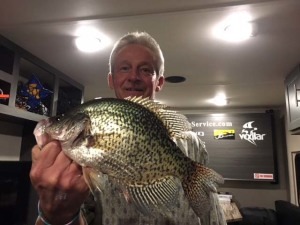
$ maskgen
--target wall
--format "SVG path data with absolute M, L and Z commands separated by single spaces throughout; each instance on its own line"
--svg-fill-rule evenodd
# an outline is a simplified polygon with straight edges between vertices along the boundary
M 278 183 L 264 182 L 237 181 L 227 180 L 223 185 L 219 187 L 219 191 L 232 193 L 234 199 L 240 207 L 254 206 L 261 207 L 271 208 L 275 209 L 274 201 L 279 199 L 284 200 L 289 200 L 289 190 L 288 171 L 287 160 L 286 147 L 285 124 L 285 108 L 280 108 L 278 109 L 274 109 L 275 113 L 275 147 L 276 152 L 275 156 L 277 161 L 278 171 Z M 224 113 L 246 113 L 265 112 L 266 109 L 244 109 L 242 110 L 229 110 L 221 111 Z M 209 111 L 185 110 L 180 111 L 187 114 L 198 113 L 221 113 L 221 112 Z
M 300 151 L 300 135 L 294 135 L 288 130 L 288 126 L 286 126 L 286 133 L 287 147 L 287 151 L 288 169 L 289 185 L 290 197 L 289 199 L 292 203 L 297 204 L 298 201 L 295 199 L 297 199 L 295 187 L 295 178 L 293 173 L 292 162 L 292 155 L 291 153 L 295 151 Z M 287 118 L 286 120 L 286 125 L 287 123 Z
M 23 126 L 21 125 L 16 124 L 8 122 L 0 121 L 0 129 L 1 127 L 0 134 L 0 161 L 19 161 L 20 157 L 20 153 L 22 138 Z

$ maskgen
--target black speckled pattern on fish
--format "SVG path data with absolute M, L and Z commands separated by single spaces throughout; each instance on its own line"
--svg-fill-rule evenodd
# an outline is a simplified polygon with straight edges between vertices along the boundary
M 203 204 L 200 208 L 198 202 L 206 203 L 210 192 L 216 191 L 212 187 L 222 180 L 221 176 L 209 169 L 195 162 L 186 156 L 173 141 L 172 137 L 179 137 L 184 138 L 184 131 L 190 130 L 190 125 L 184 116 L 173 111 L 165 110 L 164 106 L 151 100 L 133 97 L 129 99 L 119 99 L 107 98 L 92 100 L 71 111 L 55 125 L 55 121 L 45 129 L 48 134 L 56 127 L 67 127 L 62 124 L 72 120 L 78 114 L 85 114 L 90 120 L 89 129 L 78 130 L 77 135 L 69 140 L 63 140 L 63 151 L 75 161 L 81 165 L 91 167 L 97 172 L 107 174 L 113 182 L 117 182 L 126 199 L 133 201 L 144 214 L 160 211 L 167 215 L 174 205 L 174 199 L 177 199 L 178 191 L 182 185 L 186 195 L 197 215 L 201 215 L 209 205 Z M 77 126 L 82 126 L 86 121 L 86 117 L 84 122 L 79 119 L 76 123 L 72 122 L 73 128 L 68 124 L 69 129 L 73 129 Z M 97 183 L 89 186 L 100 186 Z

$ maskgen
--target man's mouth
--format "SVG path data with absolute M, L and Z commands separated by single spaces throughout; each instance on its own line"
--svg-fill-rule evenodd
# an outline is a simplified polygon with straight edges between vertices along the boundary
M 141 88 L 125 88 L 126 91 L 131 91 L 142 92 L 145 91 Z

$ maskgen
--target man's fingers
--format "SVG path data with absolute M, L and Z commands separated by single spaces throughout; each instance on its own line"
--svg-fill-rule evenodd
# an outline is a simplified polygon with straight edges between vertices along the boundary
M 55 176 L 59 177 L 69 169 L 70 165 L 71 163 L 72 165 L 72 160 L 69 158 L 61 151 L 57 156 L 55 160 L 52 165 L 53 168 L 55 168 L 55 170 L 53 170 L 53 176 Z
M 35 145 L 32 150 L 32 163 L 35 163 L 38 159 L 40 155 L 41 152 L 39 151 L 41 151 L 38 145 Z
M 41 155 L 39 156 L 43 159 L 42 161 L 44 169 L 46 167 L 51 167 L 54 163 L 56 160 L 57 156 L 61 153 L 61 149 L 60 144 L 58 141 L 53 141 L 45 145 L 41 151 Z

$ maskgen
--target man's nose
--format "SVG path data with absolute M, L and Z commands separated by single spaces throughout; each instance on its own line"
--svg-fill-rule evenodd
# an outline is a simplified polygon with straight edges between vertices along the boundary
M 141 75 L 140 74 L 139 68 L 135 68 L 133 69 L 132 69 L 129 75 L 129 78 L 133 80 L 138 80 L 136 79 L 140 80 Z

